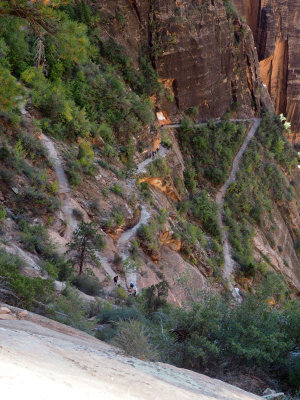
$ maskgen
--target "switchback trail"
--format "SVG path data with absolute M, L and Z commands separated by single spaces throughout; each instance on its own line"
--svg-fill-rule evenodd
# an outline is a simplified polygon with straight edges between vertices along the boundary
M 216 202 L 218 206 L 218 222 L 220 227 L 223 246 L 224 262 L 224 267 L 223 274 L 229 283 L 230 289 L 234 297 L 238 297 L 238 295 L 234 289 L 231 283 L 230 278 L 233 272 L 234 265 L 234 261 L 232 257 L 232 253 L 231 248 L 229 241 L 229 237 L 228 232 L 225 226 L 223 221 L 224 203 L 225 197 L 227 190 L 231 184 L 235 181 L 237 172 L 239 169 L 241 159 L 251 140 L 255 134 L 261 123 L 261 119 L 257 118 L 252 119 L 253 124 L 248 133 L 240 149 L 234 159 L 231 172 L 228 178 L 222 187 L 221 187 L 216 196 Z
M 70 190 L 69 183 L 63 168 L 61 160 L 57 152 L 54 144 L 52 140 L 48 137 L 42 133 L 41 138 L 44 145 L 48 151 L 49 159 L 53 166 L 55 170 L 57 178 L 58 184 L 58 192 L 62 201 L 62 205 L 61 209 L 67 223 L 67 228 L 63 236 L 68 240 L 70 240 L 73 232 L 77 227 L 78 224 L 76 219 L 73 215 L 73 209 L 70 198 L 69 194 Z
M 247 119 L 230 119 L 229 122 L 251 122 L 252 126 L 249 131 L 240 149 L 234 159 L 231 172 L 228 178 L 217 194 L 216 198 L 216 202 L 218 206 L 218 222 L 220 227 L 223 246 L 224 262 L 224 278 L 228 281 L 231 292 L 235 298 L 239 298 L 240 296 L 234 288 L 230 280 L 233 271 L 234 263 L 232 257 L 232 253 L 227 230 L 223 221 L 224 201 L 227 190 L 236 178 L 237 171 L 238 171 L 241 159 L 250 142 L 260 125 L 262 119 L 256 118 L 251 118 Z M 146 166 L 150 164 L 155 159 L 149 158 L 138 165 L 137 173 L 146 172 Z M 160 129 L 177 129 L 181 127 L 181 124 L 176 124 L 163 125 Z M 163 148 L 163 152 L 160 153 L 160 156 L 165 157 L 169 151 Z M 194 124 L 194 127 L 200 127 L 209 124 L 205 122 L 203 123 Z M 218 124 L 222 123 L 222 120 L 216 120 L 215 123 Z
M 50 138 L 43 134 L 42 133 L 41 139 L 48 151 L 49 159 L 55 170 L 58 183 L 58 192 L 62 201 L 62 210 L 67 222 L 67 228 L 64 237 L 71 241 L 72 232 L 74 232 L 78 225 L 76 220 L 73 215 L 73 209 L 69 195 L 70 189 L 68 181 L 60 158 L 55 147 L 54 143 Z M 150 219 L 150 214 L 145 207 L 142 207 L 140 220 L 135 226 L 122 234 L 118 240 L 117 247 L 119 250 L 123 261 L 125 261 L 128 256 L 128 244 L 131 238 L 135 236 L 137 231 L 141 224 L 146 223 Z M 109 261 L 97 251 L 96 255 L 106 273 L 113 279 L 116 274 L 113 270 Z M 133 282 L 136 286 L 137 282 L 137 275 L 136 270 L 130 269 L 125 273 L 125 281 L 119 279 L 119 284 L 125 289 L 127 289 L 126 281 L 129 282 Z M 165 157 L 165 149 L 162 149 L 161 155 Z M 143 163 L 143 165 L 147 165 L 151 159 Z
M 158 158 L 163 158 L 168 154 L 169 150 L 163 147 L 161 147 L 161 148 L 158 155 L 154 157 L 150 157 L 145 160 L 139 164 L 137 166 L 137 172 L 138 174 L 146 172 L 146 166 L 150 164 L 150 163 L 154 161 Z
M 124 264 L 127 259 L 129 255 L 129 245 L 130 241 L 136 234 L 139 227 L 143 224 L 147 223 L 151 216 L 149 212 L 146 207 L 142 206 L 141 214 L 139 222 L 135 226 L 128 230 L 123 233 L 118 240 L 116 246 Z M 128 268 L 125 264 L 125 281 L 119 277 L 118 284 L 126 290 L 131 282 L 138 288 L 137 273 L 136 268 L 129 265 Z M 112 278 L 117 275 L 113 270 L 108 259 L 106 258 L 97 251 L 96 255 L 107 274 Z

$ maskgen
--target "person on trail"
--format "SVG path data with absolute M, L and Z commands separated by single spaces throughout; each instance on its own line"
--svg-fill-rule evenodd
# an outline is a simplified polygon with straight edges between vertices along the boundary
M 132 281 L 130 284 L 130 288 L 133 289 L 134 287 L 134 283 Z
M 137 289 L 135 288 L 132 295 L 135 297 L 136 297 L 137 293 Z
M 116 276 L 113 278 L 115 285 L 117 285 L 118 281 L 118 276 Z
M 156 153 L 159 154 L 159 146 L 156 150 Z
M 152 156 L 153 158 L 155 154 L 153 150 L 152 152 Z

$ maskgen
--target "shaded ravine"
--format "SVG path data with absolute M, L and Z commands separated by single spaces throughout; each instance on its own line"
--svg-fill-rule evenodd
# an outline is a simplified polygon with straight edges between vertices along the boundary
M 223 272 L 224 278 L 228 281 L 231 292 L 236 299 L 239 295 L 231 283 L 230 278 L 233 272 L 234 266 L 234 261 L 232 257 L 232 252 L 231 247 L 229 242 L 229 238 L 228 231 L 225 225 L 223 220 L 224 204 L 226 193 L 230 185 L 235 181 L 237 172 L 239 168 L 241 159 L 251 140 L 255 134 L 261 123 L 261 119 L 257 118 L 252 119 L 253 124 L 248 133 L 240 149 L 235 157 L 233 161 L 232 168 L 231 172 L 228 178 L 222 187 L 221 187 L 216 196 L 216 202 L 218 206 L 218 222 L 220 227 L 223 246 L 224 262 L 224 267 Z

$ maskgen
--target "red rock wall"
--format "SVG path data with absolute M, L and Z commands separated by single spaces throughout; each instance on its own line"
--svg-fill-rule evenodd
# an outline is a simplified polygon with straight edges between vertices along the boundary
M 125 47 L 126 51 L 130 54 L 137 63 L 138 55 L 141 47 L 150 45 L 154 51 L 153 62 L 161 79 L 172 82 L 172 91 L 175 96 L 175 103 L 168 102 L 159 105 L 159 111 L 164 110 L 171 116 L 173 121 L 180 119 L 183 111 L 191 107 L 197 106 L 200 110 L 200 118 L 206 119 L 222 116 L 234 103 L 237 107 L 238 114 L 242 117 L 252 116 L 260 110 L 262 106 L 272 106 L 267 92 L 263 86 L 260 78 L 258 61 L 251 32 L 247 25 L 237 19 L 229 22 L 222 0 L 117 0 L 113 2 L 107 0 L 101 3 L 101 11 L 113 14 L 116 5 L 120 6 L 127 17 L 127 24 L 121 30 L 117 22 L 113 21 L 110 26 L 106 26 L 102 34 L 112 37 Z
M 262 103 L 266 98 L 261 82 L 258 70 L 258 62 L 251 32 L 246 25 L 237 20 L 228 21 L 225 9 L 221 0 L 214 0 L 208 1 L 196 0 L 192 2 L 167 0 L 154 0 L 152 8 L 152 25 L 156 27 L 152 36 L 152 45 L 162 44 L 163 51 L 159 52 L 155 58 L 155 64 L 160 77 L 173 80 L 173 89 L 179 111 L 183 111 L 190 107 L 198 106 L 202 118 L 221 117 L 233 103 L 239 105 L 238 109 L 241 116 L 251 116 L 260 110 Z M 164 42 L 168 43 L 164 49 Z
M 236 6 L 240 13 L 243 15 L 253 31 L 258 53 L 262 75 L 265 84 L 267 85 L 277 113 L 283 113 L 292 124 L 293 137 L 299 140 L 300 134 L 300 31 L 300 0 L 261 0 L 257 6 L 257 0 L 234 0 Z

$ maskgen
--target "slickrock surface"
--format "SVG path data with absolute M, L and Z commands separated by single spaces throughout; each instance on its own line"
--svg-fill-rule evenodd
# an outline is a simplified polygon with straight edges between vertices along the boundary
M 26 320 L 6 321 L 0 321 L 0 378 L 1 394 L 7 394 L 12 399 L 51 400 L 56 398 L 63 399 L 74 399 L 129 400 L 133 399 L 188 400 L 198 399 L 209 400 L 252 400 L 261 398 L 228 384 L 187 370 L 176 368 L 166 364 L 145 362 L 137 359 L 122 356 L 118 350 L 88 335 L 45 318 L 28 313 Z M 12 308 L 15 314 L 17 309 Z

